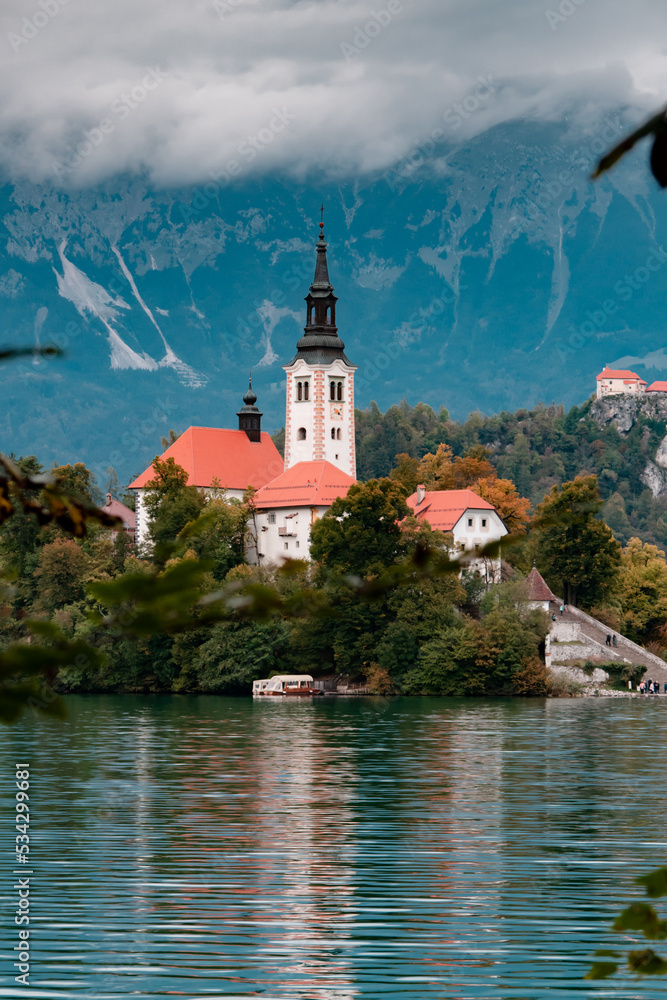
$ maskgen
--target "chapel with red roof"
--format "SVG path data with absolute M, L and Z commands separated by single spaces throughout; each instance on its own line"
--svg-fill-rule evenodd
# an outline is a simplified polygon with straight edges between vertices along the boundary
M 327 248 L 321 221 L 314 278 L 306 297 L 306 323 L 303 336 L 297 342 L 295 355 L 285 367 L 286 377 L 285 457 L 284 462 L 269 434 L 261 429 L 261 416 L 251 382 L 238 415 L 238 429 L 190 427 L 161 455 L 162 461 L 171 458 L 188 473 L 188 484 L 208 492 L 220 487 L 231 497 L 241 499 L 249 485 L 257 491 L 254 499 L 255 513 L 249 526 L 252 539 L 248 560 L 262 564 L 278 562 L 284 557 L 308 558 L 311 525 L 356 481 L 354 406 L 354 375 L 356 368 L 345 355 L 345 345 L 336 326 L 336 298 L 328 273 Z M 144 498 L 146 487 L 155 474 L 151 464 L 130 486 L 137 494 L 137 541 L 145 545 L 149 537 Z

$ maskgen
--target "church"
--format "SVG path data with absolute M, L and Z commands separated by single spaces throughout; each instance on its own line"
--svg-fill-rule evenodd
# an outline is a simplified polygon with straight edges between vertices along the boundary
M 329 509 L 336 498 L 345 496 L 356 480 L 354 375 L 357 368 L 348 358 L 336 324 L 336 297 L 329 276 L 324 226 L 320 223 L 314 278 L 306 297 L 306 324 L 292 360 L 284 367 L 286 381 L 285 454 L 283 460 L 269 434 L 261 429 L 262 414 L 257 405 L 257 397 L 250 384 L 238 414 L 238 429 L 190 427 L 161 455 L 163 460 L 171 458 L 188 473 L 188 483 L 208 493 L 224 487 L 228 497 L 241 499 L 247 486 L 255 487 L 254 510 L 249 523 L 248 562 L 260 565 L 278 564 L 285 558 L 308 559 L 311 526 Z M 469 490 L 425 491 L 422 486 L 407 502 L 417 518 L 454 535 L 457 549 L 470 552 L 508 533 L 495 509 Z M 149 525 L 144 500 L 146 485 L 155 475 L 151 465 L 129 487 L 136 491 L 136 534 L 139 545 L 149 543 Z M 493 561 L 489 583 L 500 578 L 500 559 Z
M 188 472 L 188 484 L 208 492 L 224 487 L 228 496 L 240 499 L 248 485 L 256 488 L 255 513 L 250 522 L 249 561 L 263 565 L 280 562 L 284 558 L 308 558 L 310 527 L 356 480 L 354 409 L 354 374 L 356 368 L 347 357 L 336 324 L 336 298 L 328 273 L 327 248 L 321 221 L 314 278 L 306 298 L 306 324 L 292 360 L 284 368 L 286 375 L 285 455 L 284 462 L 269 434 L 261 429 L 261 415 L 251 383 L 238 413 L 238 429 L 190 427 L 161 455 L 162 461 L 171 458 Z M 137 540 L 140 545 L 149 541 L 149 525 L 144 503 L 145 486 L 154 476 L 151 465 L 130 486 L 137 494 Z

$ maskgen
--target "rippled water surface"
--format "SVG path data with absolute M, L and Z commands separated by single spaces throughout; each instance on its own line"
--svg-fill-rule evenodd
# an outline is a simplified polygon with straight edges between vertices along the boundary
M 475 701 L 424 699 L 327 699 L 300 701 L 110 696 L 68 699 L 67 722 L 30 718 L 0 734 L 4 972 L 0 996 L 64 997 L 309 998 L 441 998 L 665 997 L 667 982 L 622 979 L 590 984 L 582 979 L 594 948 L 620 943 L 607 930 L 619 906 L 637 893 L 632 878 L 667 861 L 667 783 L 663 761 L 667 700 Z M 13 778 L 15 762 L 31 764 L 31 987 L 16 986 L 7 953 L 14 945 Z

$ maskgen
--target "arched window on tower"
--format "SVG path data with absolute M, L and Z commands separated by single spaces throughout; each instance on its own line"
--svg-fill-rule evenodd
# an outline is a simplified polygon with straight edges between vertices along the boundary
M 343 397 L 343 384 L 340 380 L 337 384 L 337 399 L 338 401 L 342 401 Z
M 336 397 L 336 386 L 334 381 L 330 382 L 330 400 L 335 401 Z
M 302 427 L 298 429 L 297 434 L 297 440 L 306 440 L 306 428 Z
M 297 386 L 297 401 L 301 401 L 303 398 L 303 392 L 302 383 L 298 381 Z
M 337 429 L 333 428 L 331 430 L 331 438 L 335 440 L 336 436 L 336 430 Z
M 336 438 L 339 440 L 341 440 L 342 434 L 341 430 L 339 427 L 336 431 Z
M 309 383 L 310 382 L 306 381 L 303 383 L 304 395 L 304 400 L 307 401 L 309 400 Z
M 315 307 L 313 304 L 310 308 L 310 317 L 309 321 L 310 325 L 314 325 L 315 319 Z
M 332 307 L 328 306 L 326 312 L 326 323 L 329 324 L 331 323 L 331 308 Z

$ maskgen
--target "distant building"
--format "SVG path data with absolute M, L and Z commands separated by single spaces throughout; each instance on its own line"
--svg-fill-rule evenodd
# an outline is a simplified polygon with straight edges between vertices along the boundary
M 103 512 L 122 520 L 124 530 L 130 540 L 135 542 L 136 524 L 136 517 L 135 512 L 113 497 L 111 493 L 106 493 L 106 504 L 101 508 Z M 115 539 L 117 532 L 113 531 L 111 536 Z
M 417 491 L 407 498 L 407 503 L 418 521 L 424 521 L 434 529 L 453 534 L 456 552 L 472 553 L 508 534 L 506 526 L 493 506 L 468 489 L 455 490 L 428 491 L 422 486 L 418 486 Z M 501 560 L 499 555 L 492 559 L 487 557 L 470 561 L 470 568 L 483 574 L 489 583 L 500 582 Z
M 644 392 L 647 383 L 634 372 L 627 370 L 614 370 L 606 366 L 596 378 L 597 386 L 596 397 L 600 398 L 613 394 L 635 394 Z
M 533 567 L 525 581 L 527 588 L 528 601 L 531 608 L 542 608 L 545 612 L 550 612 L 551 608 L 551 604 L 560 604 L 559 600 L 550 589 L 536 567 Z
M 667 381 L 655 381 L 645 389 L 645 393 L 654 392 L 667 392 Z

